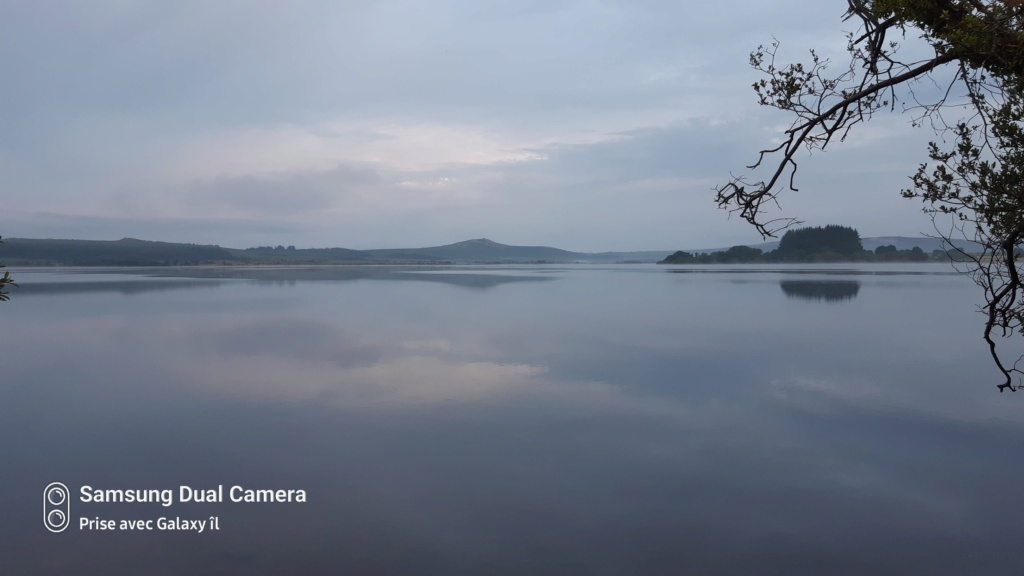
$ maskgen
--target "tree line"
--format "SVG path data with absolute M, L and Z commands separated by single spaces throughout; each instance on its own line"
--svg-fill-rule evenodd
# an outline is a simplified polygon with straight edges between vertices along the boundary
M 6 290 L 7 287 L 12 286 L 17 286 L 10 275 L 10 271 L 4 271 L 3 275 L 0 279 L 0 301 L 5 301 L 9 300 L 9 294 Z M 0 268 L 4 268 L 4 265 L 0 263 Z M 2 244 L 2 237 L 0 237 L 0 244 Z
M 961 252 L 936 250 L 928 253 L 917 247 L 907 250 L 898 250 L 895 245 L 880 246 L 873 251 L 864 250 L 858 231 L 854 228 L 837 225 L 829 225 L 822 227 L 808 227 L 788 230 L 781 238 L 778 248 L 768 252 L 748 246 L 734 246 L 726 250 L 707 253 L 694 253 L 678 251 L 663 260 L 659 264 L 726 264 L 749 263 L 816 263 L 839 262 L 906 262 L 947 261 L 962 257 Z

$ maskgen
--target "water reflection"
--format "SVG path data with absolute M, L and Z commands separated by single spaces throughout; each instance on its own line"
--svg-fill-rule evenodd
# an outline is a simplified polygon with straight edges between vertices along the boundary
M 477 289 L 488 289 L 505 284 L 545 282 L 554 280 L 558 277 L 525 274 L 518 270 L 504 271 L 500 268 L 493 271 L 468 270 L 460 268 L 450 268 L 439 266 L 423 267 L 375 266 L 310 266 L 306 267 L 263 267 L 189 268 L 161 270 L 152 270 L 151 275 L 185 278 L 241 279 L 266 282 L 326 281 L 333 282 L 348 282 L 365 280 L 388 281 L 413 281 L 439 283 Z
M 851 300 L 856 297 L 860 289 L 860 282 L 852 280 L 782 280 L 779 285 L 787 297 L 794 298 L 835 303 Z
M 558 282 L 512 281 L 497 290 L 464 290 L 466 277 L 537 277 L 523 270 L 363 271 L 381 282 L 297 280 L 271 276 L 195 280 L 218 290 L 67 294 L 66 298 L 25 298 L 2 308 L 9 337 L 0 348 L 0 437 L 5 440 L 0 479 L 0 551 L 7 574 L 120 574 L 148 574 L 622 574 L 1016 574 L 1024 563 L 1024 550 L 1017 545 L 1024 495 L 1015 482 L 993 482 L 991 478 L 1024 478 L 1024 461 L 1006 456 L 1024 442 L 1024 408 L 973 379 L 988 363 L 977 336 L 971 282 L 950 276 L 861 278 L 867 288 L 854 306 L 774 306 L 776 271 L 735 283 L 735 274 L 671 275 L 621 269 L 558 272 Z M 220 517 L 221 532 L 197 534 L 68 531 L 54 536 L 39 526 L 39 491 L 55 479 L 75 488 L 159 488 L 229 486 L 307 489 L 309 504 L 173 506 L 73 504 L 76 518 Z
M 275 267 L 253 268 L 232 267 L 156 268 L 132 270 L 117 269 L 83 270 L 55 274 L 34 270 L 22 271 L 19 276 L 19 286 L 14 293 L 19 296 L 46 296 L 109 292 L 131 295 L 152 292 L 216 288 L 228 281 L 246 280 L 265 286 L 294 286 L 299 282 L 331 282 L 380 281 L 425 282 L 457 286 L 477 290 L 486 290 L 508 284 L 547 282 L 557 280 L 558 276 L 515 273 L 465 271 L 446 269 L 442 267 L 422 268 L 411 267 L 407 268 L 375 266 L 322 266 L 318 267 Z M 103 279 L 110 275 L 124 276 L 130 274 L 132 278 Z M 91 277 L 87 280 L 67 280 L 68 275 L 75 277 Z
M 107 292 L 118 293 L 128 296 L 146 293 L 182 290 L 206 290 L 218 288 L 220 283 L 205 281 L 171 280 L 151 280 L 147 281 L 131 280 L 72 282 L 20 280 L 15 295 L 21 297 L 50 296 Z

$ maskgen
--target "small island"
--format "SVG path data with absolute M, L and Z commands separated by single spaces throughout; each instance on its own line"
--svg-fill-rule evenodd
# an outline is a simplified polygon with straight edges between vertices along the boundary
M 937 250 L 927 253 L 917 246 L 907 250 L 899 250 L 893 245 L 880 246 L 873 251 L 864 250 L 858 231 L 854 228 L 838 225 L 829 225 L 822 227 L 808 227 L 790 230 L 783 235 L 777 249 L 768 252 L 747 246 L 734 246 L 726 250 L 707 253 L 694 253 L 678 251 L 658 262 L 658 264 L 730 264 L 753 263 L 818 263 L 841 262 L 923 262 L 965 258 L 964 254 L 955 250 L 947 251 Z

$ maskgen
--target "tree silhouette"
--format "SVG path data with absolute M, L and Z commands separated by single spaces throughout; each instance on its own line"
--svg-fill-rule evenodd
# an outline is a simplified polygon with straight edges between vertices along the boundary
M 10 275 L 9 271 L 4 271 L 3 275 L 0 279 L 0 301 L 5 301 L 9 300 L 9 293 L 5 291 L 5 288 L 9 286 L 18 286 L 13 281 L 13 279 Z M 0 268 L 4 268 L 4 265 L 0 263 Z M 0 237 L 0 244 L 2 244 L 2 237 Z
M 1005 378 L 998 390 L 1016 390 L 1024 373 L 1015 363 L 1004 362 L 997 350 L 995 338 L 1024 332 L 1024 273 L 1014 259 L 1016 247 L 1024 242 L 1024 3 L 1020 0 L 849 0 L 844 19 L 859 23 L 857 31 L 847 35 L 850 64 L 829 71 L 830 62 L 811 49 L 807 63 L 782 64 L 776 61 L 779 43 L 759 47 L 750 56 L 751 65 L 765 76 L 753 85 L 760 104 L 788 112 L 794 117 L 778 145 L 761 150 L 751 171 L 765 164 L 769 176 L 759 180 L 740 174 L 716 190 L 718 206 L 737 212 L 765 236 L 771 236 L 799 221 L 793 217 L 768 219 L 765 208 L 778 204 L 779 193 L 795 189 L 798 150 L 823 150 L 834 141 L 842 141 L 856 125 L 871 119 L 876 113 L 895 110 L 898 103 L 912 114 L 912 125 L 928 124 L 953 145 L 930 143 L 926 161 L 912 177 L 913 187 L 902 191 L 904 197 L 923 200 L 940 236 L 957 255 L 961 268 L 984 290 L 986 322 L 983 335 L 995 364 Z M 927 100 L 912 87 L 919 80 L 943 81 L 932 73 L 946 67 L 953 73 L 937 97 Z M 900 52 L 902 43 L 917 35 L 931 55 L 906 59 Z M 981 254 L 968 254 L 952 245 L 954 235 L 980 244 Z

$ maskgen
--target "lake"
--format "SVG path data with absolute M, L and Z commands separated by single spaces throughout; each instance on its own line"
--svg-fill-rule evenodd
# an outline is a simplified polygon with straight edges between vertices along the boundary
M 0 308 L 4 336 L 0 354 L 0 435 L 4 446 L 0 471 L 0 557 L 4 574 L 608 574 L 1020 574 L 1024 568 L 1024 395 L 997 392 L 999 377 L 983 344 L 979 289 L 945 264 L 669 267 L 651 265 L 462 267 L 211 268 L 126 270 L 14 270 L 20 286 Z M 43 489 L 53 481 L 68 487 L 69 526 L 58 534 L 41 526 Z M 250 489 L 275 500 L 290 489 L 292 501 L 236 502 Z M 127 499 L 170 493 L 171 501 L 104 501 L 105 496 Z M 161 518 L 185 522 L 183 530 L 156 526 Z M 223 502 L 192 502 L 211 489 Z

